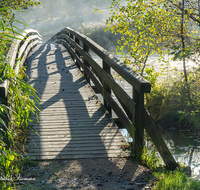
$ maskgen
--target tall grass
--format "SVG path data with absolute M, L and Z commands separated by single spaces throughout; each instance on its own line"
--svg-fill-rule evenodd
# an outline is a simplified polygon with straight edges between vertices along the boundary
M 180 73 L 164 82 L 156 82 L 150 94 L 147 94 L 146 99 L 146 107 L 150 113 L 155 122 L 158 122 L 161 126 L 166 127 L 175 127 L 182 130 L 189 130 L 200 131 L 200 101 L 199 97 L 200 91 L 200 76 L 199 72 L 200 68 L 194 68 L 192 71 L 188 72 L 188 86 L 190 87 L 191 101 L 189 100 L 187 95 L 188 91 L 186 85 L 184 81 L 184 77 L 182 73 Z
M 180 169 L 178 169 L 173 172 L 172 171 L 168 171 L 161 173 L 157 173 L 153 174 L 159 179 L 156 184 L 157 185 L 152 188 L 154 190 L 199 190 L 200 188 L 200 181 L 195 180 L 187 177 L 187 175 Z
M 14 68 L 13 70 L 9 64 L 9 60 L 6 59 L 6 55 L 8 51 L 11 41 L 16 38 L 15 35 L 15 31 L 13 25 L 13 21 L 9 23 L 9 20 L 4 19 L 0 16 L 0 79 L 2 83 L 6 80 L 9 80 L 8 99 L 6 103 L 3 99 L 0 99 L 0 189 L 12 189 L 11 186 L 13 186 L 14 178 L 19 172 L 18 166 L 19 162 L 18 161 L 23 158 L 21 154 L 25 151 L 24 144 L 26 140 L 26 132 L 28 127 L 28 123 L 32 120 L 30 118 L 31 114 L 36 114 L 38 98 L 35 89 L 23 80 L 25 76 L 25 69 L 22 65 L 18 74 L 16 74 Z M 4 7 L 4 9 L 9 9 L 9 7 Z

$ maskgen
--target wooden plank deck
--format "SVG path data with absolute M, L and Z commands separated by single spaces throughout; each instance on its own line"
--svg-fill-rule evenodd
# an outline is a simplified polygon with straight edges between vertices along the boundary
M 129 156 L 130 152 L 124 151 L 124 145 L 126 145 L 126 141 L 115 124 L 105 112 L 101 103 L 90 86 L 86 81 L 80 71 L 76 66 L 66 49 L 61 45 L 57 45 L 52 43 L 48 43 L 40 46 L 27 60 L 28 67 L 27 72 L 29 78 L 28 82 L 39 92 L 39 96 L 41 99 L 41 103 L 39 115 L 40 125 L 31 124 L 40 136 L 38 136 L 32 131 L 28 138 L 27 143 L 28 156 L 33 160 L 54 159 L 96 158 L 107 157 Z

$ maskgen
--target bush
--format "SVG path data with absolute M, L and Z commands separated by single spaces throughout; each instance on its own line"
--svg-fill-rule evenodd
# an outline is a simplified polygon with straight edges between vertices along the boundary
M 17 32 L 13 30 L 13 20 L 8 19 L 7 21 L 4 14 L 0 19 L 0 77 L 1 83 L 8 79 L 9 83 L 8 103 L 9 107 L 7 107 L 7 102 L 4 102 L 4 100 L 0 99 L 0 180 L 0 189 L 10 189 L 14 179 L 13 177 L 19 173 L 18 165 L 21 158 L 21 155 L 16 152 L 23 153 L 24 144 L 26 139 L 26 133 L 31 113 L 36 113 L 37 106 L 34 102 L 38 100 L 35 89 L 22 80 L 25 76 L 25 68 L 21 67 L 19 72 L 16 76 L 14 68 L 13 70 L 9 63 L 6 59 L 6 55 L 10 45 L 12 39 L 16 38 L 14 34 Z M 6 7 L 4 7 L 5 12 L 6 14 Z M 11 8 L 7 8 L 9 12 Z M 13 113 L 8 115 L 8 112 Z
M 175 127 L 179 129 L 189 130 L 193 129 L 194 130 L 199 130 L 200 126 L 199 127 L 200 117 L 200 101 L 199 97 L 200 93 L 200 85 L 199 87 L 200 82 L 199 80 L 200 76 L 199 72 L 199 68 L 198 68 L 188 73 L 188 80 L 189 92 L 191 97 L 191 101 L 188 97 L 188 89 L 183 77 L 183 74 L 180 73 L 170 79 L 171 83 L 156 83 L 153 88 L 151 93 L 146 95 L 146 108 L 149 112 L 154 121 L 157 122 L 163 126 L 171 126 Z

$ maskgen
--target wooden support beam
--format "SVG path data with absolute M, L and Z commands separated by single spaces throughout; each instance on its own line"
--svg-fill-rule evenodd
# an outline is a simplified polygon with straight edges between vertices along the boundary
M 135 131 L 135 138 L 133 140 L 133 148 L 134 154 L 136 158 L 136 160 L 141 161 L 141 158 L 144 145 L 144 131 L 143 118 L 144 100 L 144 93 L 139 93 L 133 86 L 133 99 L 136 103 L 135 110 L 135 115 L 132 119 L 133 123 L 134 123 Z
M 103 60 L 103 69 L 106 73 L 112 77 L 111 74 L 111 70 L 109 65 L 107 65 Z M 111 108 L 109 104 L 105 99 L 104 97 L 104 106 L 108 111 L 111 117 L 112 117 L 112 112 Z M 105 81 L 104 80 L 103 85 L 105 90 L 111 95 L 111 88 L 107 85 Z
M 75 38 L 75 42 L 79 45 L 80 45 L 80 41 L 76 36 Z M 76 53 L 80 58 L 81 55 L 76 49 Z M 77 63 L 78 62 L 75 62 L 78 68 L 80 69 L 79 63 L 78 65 Z
M 83 64 L 84 76 L 89 84 L 90 84 L 90 79 L 87 75 L 85 71 L 85 67 L 88 66 L 89 68 L 89 64 L 85 58 L 84 56 L 83 60 Z M 85 52 L 86 53 L 89 55 L 89 47 L 87 45 L 83 44 L 83 49 Z
M 178 165 L 172 155 L 165 143 L 161 135 L 157 129 L 154 123 L 150 117 L 149 115 L 143 107 L 143 124 L 145 128 L 145 129 L 155 145 L 162 158 L 168 169 L 174 170 Z

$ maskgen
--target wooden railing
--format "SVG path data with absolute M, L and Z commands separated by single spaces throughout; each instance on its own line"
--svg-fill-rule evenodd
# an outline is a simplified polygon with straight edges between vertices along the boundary
M 31 29 L 26 29 L 21 35 L 17 35 L 16 38 L 17 39 L 14 39 L 10 47 L 6 57 L 6 60 L 15 71 L 16 74 L 16 76 L 19 71 L 20 65 L 21 67 L 24 63 L 28 55 L 32 48 L 36 46 L 37 44 L 42 43 L 42 38 L 38 31 Z M 7 96 L 9 84 L 9 83 L 7 80 L 0 84 L 0 97 L 3 101 L 4 104 L 7 104 Z
M 13 70 L 14 68 L 15 70 L 16 75 L 17 75 L 21 66 L 25 64 L 24 63 L 28 55 L 32 48 L 36 46 L 37 44 L 42 43 L 42 39 L 40 34 L 35 30 L 31 29 L 26 29 L 21 35 L 17 35 L 15 40 L 13 40 L 6 57 L 7 64 L 8 62 Z M 1 104 L 7 105 L 7 98 L 8 94 L 9 82 L 10 81 L 6 80 L 2 83 L 1 81 L 0 86 L 0 96 Z M 9 121 L 6 113 L 5 112 L 4 118 L 6 119 L 4 121 L 6 125 L 7 126 Z M 4 143 L 5 141 L 9 148 L 9 145 L 8 136 L 5 136 L 4 139 Z M 3 126 L 5 125 L 0 125 L 0 129 L 3 128 L 3 131 L 7 131 L 7 129 Z M 0 114 L 4 114 L 4 113 L 2 113 Z
M 133 139 L 133 152 L 135 156 L 141 158 L 142 151 L 144 144 L 144 128 L 149 135 L 157 148 L 166 165 L 170 169 L 175 169 L 178 165 L 174 159 L 162 138 L 157 129 L 154 123 L 147 112 L 144 107 L 144 93 L 150 93 L 151 87 L 150 83 L 139 75 L 137 74 L 108 52 L 89 38 L 67 27 L 63 29 L 52 37 L 49 41 L 54 41 L 61 44 L 65 46 L 71 55 L 72 58 L 80 69 L 82 69 L 85 77 L 89 83 L 91 79 L 99 92 L 100 92 L 104 99 L 104 105 L 111 115 L 111 110 L 113 110 L 116 114 L 123 125 L 126 128 Z M 132 86 L 132 99 L 115 81 L 111 75 L 111 68 L 115 71 Z M 90 54 L 90 49 L 98 56 L 102 59 L 102 67 L 96 63 Z M 121 108 L 119 105 L 113 98 L 111 95 L 111 91 L 114 93 L 121 105 Z

